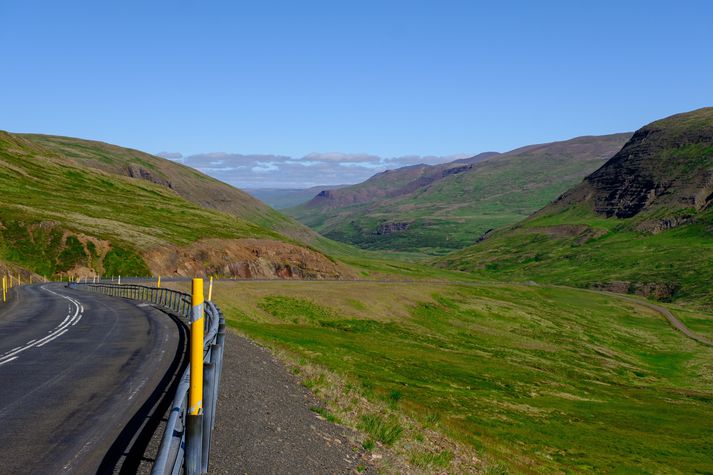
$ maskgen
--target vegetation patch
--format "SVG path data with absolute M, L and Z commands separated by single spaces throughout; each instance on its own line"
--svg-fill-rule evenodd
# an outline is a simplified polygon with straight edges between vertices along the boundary
M 322 307 L 307 299 L 279 296 L 268 296 L 258 303 L 258 307 L 276 318 L 294 323 L 304 323 L 308 322 L 317 323 L 328 321 L 334 318 L 334 314 L 329 310 Z
M 425 452 L 418 452 L 413 454 L 410 461 L 416 466 L 425 469 L 441 469 L 448 468 L 453 458 L 453 454 L 449 451 L 445 450 L 437 453 Z
M 403 428 L 396 419 L 388 419 L 376 414 L 375 414 L 361 416 L 361 421 L 358 427 L 362 430 L 370 435 L 376 440 L 388 446 L 393 445 L 401 436 L 403 432 Z
M 128 276 L 141 276 L 150 275 L 150 272 L 143 259 L 135 252 L 119 246 L 114 246 L 107 254 L 104 259 L 104 263 L 105 275 L 117 276 L 121 275 Z

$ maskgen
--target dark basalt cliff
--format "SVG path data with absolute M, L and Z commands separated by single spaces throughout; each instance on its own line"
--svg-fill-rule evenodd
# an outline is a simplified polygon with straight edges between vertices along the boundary
M 631 218 L 642 212 L 663 208 L 669 211 L 684 209 L 705 210 L 713 199 L 713 107 L 700 110 L 654 122 L 637 131 L 625 146 L 601 168 L 587 177 L 582 184 L 560 198 L 560 205 L 584 200 L 590 202 L 595 212 L 608 217 Z

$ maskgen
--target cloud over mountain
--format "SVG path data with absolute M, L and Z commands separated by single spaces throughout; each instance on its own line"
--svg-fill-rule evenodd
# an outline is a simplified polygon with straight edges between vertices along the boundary
M 180 161 L 209 175 L 240 188 L 306 188 L 314 186 L 361 182 L 375 173 L 404 166 L 424 163 L 429 164 L 442 163 L 471 156 L 473 154 L 464 154 L 445 156 L 422 156 L 414 155 L 386 158 L 364 153 L 344 153 L 338 152 L 312 153 L 300 158 L 278 155 L 261 154 L 249 155 L 220 152 L 198 154 L 184 157 L 179 153 L 162 152 L 159 156 Z

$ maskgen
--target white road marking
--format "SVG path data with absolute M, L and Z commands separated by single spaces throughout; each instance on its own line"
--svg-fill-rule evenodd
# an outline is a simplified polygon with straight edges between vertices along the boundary
M 15 357 L 13 357 L 7 360 L 0 362 L 0 366 L 4 364 L 14 360 L 18 358 L 16 355 Z
M 57 338 L 62 335 L 68 331 L 68 329 L 64 329 L 58 334 L 40 344 L 37 345 L 38 348 L 41 347 Z
M 132 391 L 128 398 L 128 400 L 130 400 L 134 398 L 135 396 L 139 391 L 146 383 L 148 379 L 149 378 L 144 378 L 136 388 L 136 389 Z
M 82 319 L 84 308 L 80 302 L 68 296 L 60 294 L 42 286 L 41 288 L 46 291 L 69 301 L 69 313 L 62 322 L 53 329 L 49 331 L 46 337 L 36 340 L 32 340 L 21 347 L 16 348 L 8 352 L 0 357 L 0 365 L 7 363 L 16 359 L 18 354 L 33 347 L 41 347 L 57 338 L 67 332 L 70 326 L 74 326 Z M 74 306 L 74 313 L 72 313 L 72 306 Z

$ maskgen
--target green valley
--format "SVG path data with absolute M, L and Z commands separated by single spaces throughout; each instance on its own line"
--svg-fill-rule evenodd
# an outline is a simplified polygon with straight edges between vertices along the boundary
M 324 192 L 309 202 L 284 211 L 330 239 L 350 243 L 365 249 L 416 252 L 430 254 L 443 254 L 473 244 L 489 230 L 518 222 L 548 203 L 600 166 L 623 146 L 630 134 L 616 134 L 602 137 L 582 137 L 566 141 L 525 147 L 504 154 L 486 153 L 472 158 L 434 166 L 412 166 L 381 173 L 360 184 Z

